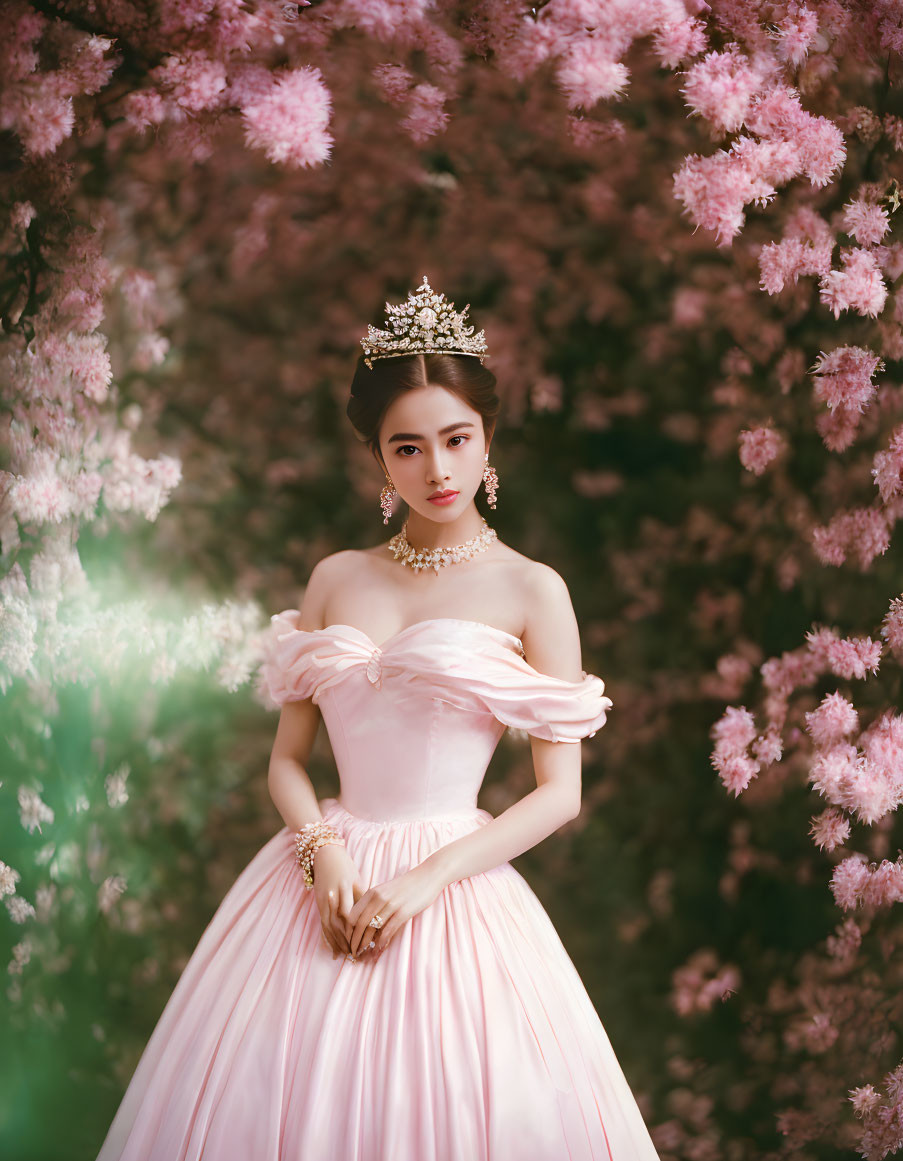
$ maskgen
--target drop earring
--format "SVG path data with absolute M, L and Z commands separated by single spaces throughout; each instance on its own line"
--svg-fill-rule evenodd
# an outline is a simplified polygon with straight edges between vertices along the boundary
M 486 463 L 483 475 L 489 508 L 496 509 L 496 492 L 498 485 L 498 477 L 496 471 L 488 462 L 488 452 L 484 456 Z
M 394 497 L 397 493 L 391 478 L 387 475 L 387 483 L 382 489 L 380 496 L 380 503 L 384 518 L 383 523 L 387 525 L 392 514 L 392 502 Z

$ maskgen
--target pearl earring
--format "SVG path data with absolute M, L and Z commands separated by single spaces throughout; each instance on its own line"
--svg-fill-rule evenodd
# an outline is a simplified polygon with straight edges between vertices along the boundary
M 498 484 L 498 477 L 496 471 L 488 462 L 488 451 L 484 458 L 486 462 L 483 475 L 487 497 L 487 501 L 490 508 L 496 509 L 496 492 Z
M 380 495 L 380 503 L 384 518 L 383 523 L 387 525 L 392 514 L 392 502 L 394 497 L 397 493 L 391 478 L 387 476 L 387 483 L 383 488 Z

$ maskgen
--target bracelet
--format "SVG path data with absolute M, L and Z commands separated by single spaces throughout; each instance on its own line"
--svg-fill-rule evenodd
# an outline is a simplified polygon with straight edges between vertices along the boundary
M 297 860 L 303 872 L 305 887 L 310 888 L 314 886 L 313 861 L 315 852 L 320 846 L 332 843 L 345 847 L 344 839 L 332 825 L 323 820 L 312 823 L 305 824 L 295 834 L 295 849 Z

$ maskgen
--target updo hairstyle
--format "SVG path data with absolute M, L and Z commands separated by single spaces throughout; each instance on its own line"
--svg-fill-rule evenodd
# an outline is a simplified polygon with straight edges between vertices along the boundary
M 460 396 L 468 406 L 481 414 L 487 443 L 491 437 L 500 408 L 500 401 L 496 391 L 497 377 L 474 356 L 447 354 L 416 354 L 375 360 L 371 369 L 366 366 L 363 352 L 357 362 L 346 413 L 354 428 L 379 462 L 379 431 L 385 413 L 394 400 L 405 391 L 427 386 L 441 386 Z

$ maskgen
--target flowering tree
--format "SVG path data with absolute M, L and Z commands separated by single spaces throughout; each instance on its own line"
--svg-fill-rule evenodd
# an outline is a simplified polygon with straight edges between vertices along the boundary
M 140 1046 L 98 1013 L 125 1002 L 124 978 L 159 1006 L 204 915 L 273 820 L 256 780 L 270 722 L 243 729 L 259 746 L 213 782 L 183 777 L 186 768 L 219 770 L 237 734 L 226 701 L 252 682 L 269 610 L 290 604 L 322 553 L 374 535 L 380 477 L 341 415 L 359 335 L 426 273 L 484 326 L 506 407 L 498 442 L 500 531 L 522 550 L 561 567 L 616 705 L 608 731 L 586 747 L 585 810 L 565 842 L 532 855 L 602 914 L 615 913 L 613 961 L 645 984 L 668 984 L 670 1006 L 650 1008 L 646 1044 L 631 1058 L 662 1159 L 861 1155 L 878 1159 L 903 1145 L 897 949 L 903 862 L 892 857 L 893 828 L 903 792 L 903 736 L 899 706 L 903 622 L 894 528 L 903 510 L 902 318 L 894 288 L 903 267 L 899 220 L 901 14 L 893 3 L 556 0 L 542 5 L 354 0 L 319 4 L 12 0 L 0 49 L 0 124 L 5 150 L 0 300 L 5 356 L 0 671 L 12 757 L 2 781 L 0 890 L 7 906 L 10 1027 L 58 1037 L 73 1008 L 59 1000 L 64 981 L 108 974 L 104 1008 L 85 1006 L 83 1027 L 100 1047 L 84 1069 L 125 1082 Z M 209 822 L 237 798 L 254 806 L 233 850 L 212 861 Z M 498 802 L 524 786 L 527 756 L 513 748 Z M 213 864 L 201 900 L 180 901 L 179 884 Z M 705 751 L 710 728 L 723 800 L 708 794 Z M 149 819 L 168 825 L 164 854 L 146 859 Z M 632 833 L 647 880 L 613 854 Z M 202 701 L 189 735 L 180 711 L 187 688 Z

